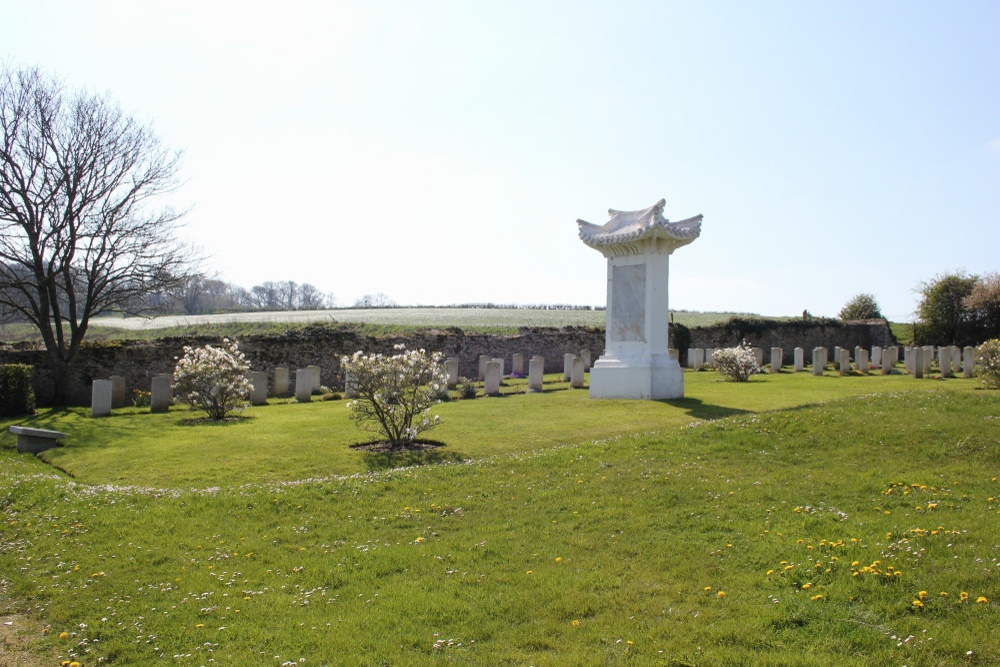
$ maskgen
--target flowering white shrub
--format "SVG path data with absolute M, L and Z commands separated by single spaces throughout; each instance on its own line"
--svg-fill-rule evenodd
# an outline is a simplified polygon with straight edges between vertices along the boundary
M 184 347 L 184 356 L 179 359 L 174 374 L 174 391 L 179 400 L 188 403 L 192 409 L 204 410 L 214 420 L 224 419 L 229 412 L 244 409 L 252 387 L 247 375 L 250 365 L 236 343 L 225 338 L 221 347 L 206 346 L 202 348 Z
M 429 415 L 431 406 L 440 402 L 439 395 L 446 389 L 447 376 L 442 353 L 427 354 L 424 350 L 406 350 L 404 344 L 395 345 L 396 354 L 389 356 L 378 354 L 366 355 L 359 351 L 353 355 L 342 357 L 341 364 L 357 394 L 357 399 L 350 402 L 351 417 L 360 427 L 381 434 L 394 448 L 411 445 L 418 435 L 440 423 L 439 417 Z
M 992 339 L 985 342 L 977 348 L 976 362 L 979 367 L 977 373 L 983 384 L 991 388 L 1000 388 L 1000 339 Z
M 728 381 L 739 382 L 745 382 L 754 374 L 761 371 L 753 351 L 744 340 L 738 347 L 715 349 L 713 359 L 716 368 Z

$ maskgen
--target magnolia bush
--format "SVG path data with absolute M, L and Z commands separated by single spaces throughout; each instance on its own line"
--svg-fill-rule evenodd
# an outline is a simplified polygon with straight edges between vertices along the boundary
M 442 353 L 427 354 L 424 350 L 406 350 L 404 344 L 395 345 L 396 353 L 390 356 L 379 354 L 366 355 L 359 351 L 353 355 L 341 357 L 341 367 L 349 376 L 350 382 L 357 394 L 356 400 L 350 402 L 351 417 L 361 428 L 378 433 L 394 447 L 410 446 L 419 434 L 441 423 L 439 417 L 430 415 L 430 408 L 440 402 L 440 396 L 447 386 L 447 376 Z
M 718 370 L 728 381 L 739 382 L 745 382 L 754 374 L 759 373 L 761 369 L 757 363 L 756 358 L 750 346 L 745 341 L 736 347 L 716 349 L 713 354 L 713 362 Z
M 247 376 L 250 365 L 235 341 L 224 339 L 221 347 L 207 345 L 201 348 L 184 347 L 184 356 L 179 359 L 174 374 L 174 391 L 179 400 L 188 403 L 191 408 L 203 410 L 214 420 L 224 419 L 229 412 L 245 409 L 252 386 Z
M 977 355 L 976 362 L 978 366 L 978 375 L 983 383 L 990 388 L 1000 388 L 1000 339 L 992 339 L 983 343 L 977 350 Z

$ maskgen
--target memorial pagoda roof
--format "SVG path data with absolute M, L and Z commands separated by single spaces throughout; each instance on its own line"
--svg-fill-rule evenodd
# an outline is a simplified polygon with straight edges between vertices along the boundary
M 617 246 L 633 247 L 637 243 L 642 241 L 662 239 L 667 241 L 671 251 L 696 239 L 700 234 L 703 216 L 699 215 L 676 222 L 671 222 L 662 216 L 666 199 L 662 199 L 649 208 L 633 211 L 621 211 L 609 209 L 610 220 L 602 226 L 578 219 L 579 235 L 585 244 L 600 251 L 605 252 Z

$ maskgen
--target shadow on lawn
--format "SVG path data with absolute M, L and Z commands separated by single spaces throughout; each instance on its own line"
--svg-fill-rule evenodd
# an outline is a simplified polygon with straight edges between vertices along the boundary
M 740 414 L 746 414 L 753 411 L 703 403 L 701 400 L 693 398 L 682 398 L 684 399 L 663 400 L 659 402 L 684 409 L 687 415 L 697 419 L 706 420 L 714 420 Z
M 364 451 L 363 456 L 364 462 L 370 472 L 389 470 L 395 468 L 465 462 L 467 458 L 458 452 L 445 450 L 445 446 L 441 444 L 432 448 L 426 449 L 383 451 Z

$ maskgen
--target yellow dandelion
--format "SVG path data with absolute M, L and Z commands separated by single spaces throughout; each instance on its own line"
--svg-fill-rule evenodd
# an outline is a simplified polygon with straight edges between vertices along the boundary
M 769 569 L 766 574 L 769 576 L 774 574 L 774 570 L 773 569 Z
M 802 590 L 809 590 L 812 586 L 812 584 L 811 583 L 807 583 L 802 585 Z
M 981 596 L 977 598 L 976 602 L 982 604 L 988 604 L 988 600 L 985 596 Z
M 555 560 L 555 562 L 559 563 L 563 561 L 562 557 L 556 557 Z
M 922 601 L 918 600 L 913 600 L 912 602 L 912 606 L 917 609 L 923 609 L 925 605 Z
M 943 591 L 939 593 L 940 598 L 941 597 L 947 597 L 949 594 L 947 592 Z
M 822 599 L 825 597 L 821 594 L 817 594 L 817 595 L 811 597 L 810 599 L 813 601 L 817 601 Z
M 712 587 L 711 586 L 707 586 L 703 589 L 706 591 L 711 591 L 712 589 Z
M 970 596 L 968 592 L 963 591 L 961 592 L 960 593 L 960 598 L 963 602 L 964 601 L 968 600 Z
M 723 598 L 727 595 L 726 594 L 724 591 L 720 590 L 717 593 L 717 597 L 719 598 Z
M 572 626 L 578 626 L 580 625 L 580 621 L 578 620 L 573 620 L 571 623 Z
M 926 598 L 928 594 L 926 590 L 923 590 L 918 592 L 918 598 L 922 600 Z
M 196 624 L 195 628 L 203 628 L 206 626 L 202 623 Z
M 626 644 L 630 646 L 635 644 L 634 643 L 634 642 L 630 640 L 626 641 Z
M 415 543 L 420 543 L 425 541 L 425 538 L 421 537 L 418 537 L 415 539 Z
M 61 632 L 59 636 L 60 639 L 65 639 L 69 637 L 69 636 L 68 632 L 64 632 L 66 631 L 62 632 Z

